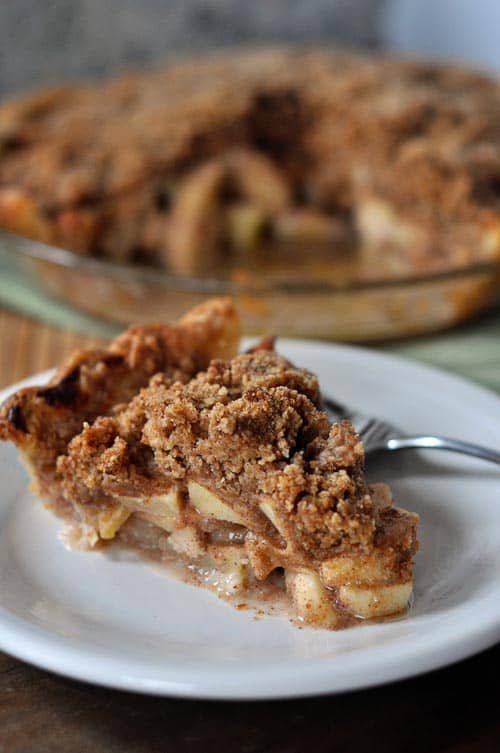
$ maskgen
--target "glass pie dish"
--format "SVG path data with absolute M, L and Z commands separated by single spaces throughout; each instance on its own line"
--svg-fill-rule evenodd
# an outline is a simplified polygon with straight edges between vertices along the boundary
M 169 321 L 211 296 L 229 295 L 236 301 L 241 317 L 245 334 L 270 334 L 278 332 L 284 336 L 309 337 L 347 341 L 371 341 L 416 335 L 448 328 L 477 313 L 493 307 L 500 301 L 500 260 L 416 275 L 401 274 L 371 279 L 357 278 L 355 267 L 343 258 L 303 259 L 296 263 L 242 267 L 233 267 L 217 276 L 203 277 L 174 275 L 160 269 L 136 265 L 125 265 L 86 256 L 1 231 L 0 236 L 0 257 L 1 273 L 4 280 L 17 276 L 44 293 L 63 301 L 76 309 L 109 322 L 124 324 L 157 320 Z

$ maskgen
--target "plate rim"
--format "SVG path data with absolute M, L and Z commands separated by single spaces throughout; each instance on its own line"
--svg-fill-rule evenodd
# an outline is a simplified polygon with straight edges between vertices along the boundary
M 170 670 L 171 678 L 150 680 L 146 677 L 113 673 L 113 665 L 119 663 L 119 657 L 108 657 L 102 670 L 98 662 L 90 662 L 88 649 L 77 646 L 46 629 L 15 615 L 0 604 L 0 649 L 35 666 L 77 680 L 110 688 L 159 696 L 212 700 L 264 700 L 308 697 L 345 692 L 382 685 L 439 669 L 467 658 L 497 643 L 500 639 L 500 601 L 496 609 L 490 609 L 487 620 L 481 619 L 465 628 L 455 630 L 451 639 L 449 635 L 416 652 L 401 666 L 399 653 L 390 661 L 384 656 L 384 667 L 377 667 L 377 661 L 372 660 L 371 677 L 360 671 L 349 679 L 345 677 L 346 669 L 339 675 L 332 672 L 331 661 L 339 661 L 339 656 L 329 659 L 317 658 L 309 663 L 308 679 L 300 690 L 295 687 L 271 687 L 268 692 L 241 683 L 241 669 L 223 670 L 224 683 L 209 670 L 205 676 L 197 670 L 183 671 L 184 681 Z M 475 398 L 500 408 L 500 396 L 493 391 L 456 374 L 391 353 L 382 352 L 366 347 L 295 338 L 280 338 L 279 342 L 286 348 L 290 346 L 341 352 L 347 357 L 361 357 L 409 368 L 417 377 L 419 372 L 427 377 L 438 378 L 473 391 Z M 50 369 L 31 376 L 0 390 L 0 402 L 17 389 L 46 381 L 55 371 Z M 288 668 L 278 665 L 282 676 L 298 671 L 293 662 Z M 268 674 L 259 669 L 261 681 Z M 404 639 L 400 639 L 395 645 L 402 644 L 404 654 Z

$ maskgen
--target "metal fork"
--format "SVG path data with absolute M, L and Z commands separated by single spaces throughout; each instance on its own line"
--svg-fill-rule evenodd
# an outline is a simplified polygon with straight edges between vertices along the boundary
M 471 456 L 495 463 L 500 465 L 500 451 L 495 450 L 472 443 L 446 437 L 430 435 L 406 435 L 393 425 L 386 421 L 363 413 L 323 396 L 323 404 L 331 421 L 350 420 L 363 442 L 366 456 L 382 452 L 415 449 L 429 449 L 444 450 Z

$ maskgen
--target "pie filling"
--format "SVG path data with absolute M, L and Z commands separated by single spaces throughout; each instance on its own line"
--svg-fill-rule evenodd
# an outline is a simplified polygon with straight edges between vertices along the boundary
M 378 509 L 386 514 L 385 530 L 379 532 L 379 545 L 365 555 L 340 554 L 326 559 L 319 564 L 290 554 L 279 535 L 279 524 L 269 502 L 259 506 L 277 532 L 274 540 L 253 534 L 245 519 L 205 486 L 193 481 L 184 487 L 176 486 L 165 493 L 149 497 L 119 497 L 106 503 L 99 512 L 77 504 L 69 515 L 69 523 L 60 536 L 69 548 L 100 548 L 113 542 L 120 546 L 136 550 L 146 558 L 167 563 L 177 560 L 182 564 L 181 576 L 187 581 L 214 591 L 218 596 L 239 605 L 242 600 L 255 606 L 284 606 L 297 623 L 332 629 L 342 628 L 363 620 L 394 616 L 404 613 L 411 598 L 413 582 L 409 565 L 416 548 L 417 516 L 393 506 L 389 487 L 383 483 L 370 485 L 369 491 Z M 395 537 L 406 542 L 406 549 L 394 550 Z
M 298 622 L 334 630 L 359 621 L 402 614 L 412 594 L 412 560 L 417 548 L 418 516 L 393 506 L 391 492 L 385 484 L 368 485 L 364 473 L 362 444 L 348 421 L 331 425 L 322 409 L 318 381 L 310 372 L 296 367 L 272 350 L 255 348 L 252 352 L 211 360 L 200 370 L 173 371 L 165 366 L 139 388 L 98 415 L 83 417 L 47 461 L 47 442 L 65 405 L 49 405 L 51 424 L 37 435 L 48 392 L 37 388 L 20 402 L 18 393 L 3 408 L 0 428 L 4 437 L 14 439 L 29 461 L 36 485 L 47 506 L 70 521 L 63 538 L 71 547 L 92 548 L 115 544 L 135 549 L 163 563 L 179 562 L 187 579 L 237 603 L 273 605 L 286 602 L 288 611 Z

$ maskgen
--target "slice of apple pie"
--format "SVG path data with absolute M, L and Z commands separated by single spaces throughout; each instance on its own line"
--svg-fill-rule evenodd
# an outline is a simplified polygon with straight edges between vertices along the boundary
M 389 489 L 383 484 L 368 486 L 363 471 L 363 446 L 348 421 L 331 425 L 323 409 L 316 376 L 279 356 L 266 343 L 250 352 L 212 360 L 194 374 L 193 361 L 173 369 L 182 359 L 170 351 L 168 363 L 158 364 L 146 387 L 143 380 L 100 414 L 96 411 L 84 421 L 80 414 L 67 439 L 51 454 L 49 478 L 35 460 L 34 470 L 41 494 L 71 521 L 75 531 L 71 540 L 97 547 L 111 540 L 139 549 L 158 559 L 181 561 L 190 580 L 226 596 L 236 596 L 239 601 L 257 598 L 287 599 L 292 614 L 301 622 L 332 629 L 342 627 L 362 619 L 395 615 L 405 610 L 412 591 L 412 559 L 416 549 L 417 516 L 393 506 Z M 38 400 L 44 401 L 45 387 L 21 400 L 15 395 L 3 409 L 2 433 L 24 449 L 36 446 Z M 58 434 L 44 413 L 46 445 Z M 183 322 L 168 331 L 178 332 Z M 99 390 L 108 390 L 105 379 Z

